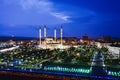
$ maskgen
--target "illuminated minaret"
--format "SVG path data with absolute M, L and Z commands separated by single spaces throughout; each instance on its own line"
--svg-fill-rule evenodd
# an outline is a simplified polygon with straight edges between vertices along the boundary
M 120 58 L 120 48 L 119 51 L 119 57 L 117 58 Z
M 56 26 L 54 29 L 54 39 L 56 42 Z
M 41 47 L 41 43 L 42 33 L 41 27 L 40 27 L 39 32 L 39 36 L 40 42 L 39 43 Z
M 62 42 L 63 32 L 62 27 L 61 25 L 60 31 L 61 43 L 62 46 Z
M 44 40 L 46 37 L 46 24 L 44 27 Z

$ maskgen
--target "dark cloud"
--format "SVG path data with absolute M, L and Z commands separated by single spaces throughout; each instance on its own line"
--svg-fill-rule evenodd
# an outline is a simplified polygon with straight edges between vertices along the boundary
M 71 0 L 19 0 L 21 2 L 15 4 L 15 2 L 16 0 L 0 0 L 1 5 L 0 6 L 1 13 L 0 14 L 0 24 L 2 24 L 0 28 L 1 33 L 0 34 L 1 35 L 6 35 L 13 34 L 17 36 L 32 36 L 36 37 L 38 36 L 38 32 L 37 28 L 40 26 L 42 26 L 45 24 L 47 24 L 49 35 L 53 36 L 53 27 L 57 26 L 59 29 L 59 26 L 63 25 L 64 32 L 64 36 L 74 36 L 79 37 L 85 34 L 86 34 L 92 37 L 96 37 L 100 35 L 108 35 L 118 37 L 120 37 L 120 31 L 119 33 L 120 25 L 120 5 L 120 0 L 73 0 L 75 1 Z M 44 1 L 40 3 L 39 1 Z M 24 32 L 22 31 L 27 30 Z

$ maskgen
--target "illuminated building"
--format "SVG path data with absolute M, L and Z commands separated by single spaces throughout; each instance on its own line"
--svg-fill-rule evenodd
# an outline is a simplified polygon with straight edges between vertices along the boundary
M 111 42 L 111 37 L 109 36 L 103 36 L 99 38 L 98 37 L 98 41 L 107 43 Z
M 99 48 L 100 48 L 104 47 L 108 49 L 109 54 L 110 54 L 115 58 L 119 58 L 120 56 L 120 47 L 118 46 L 114 46 L 110 45 L 113 43 L 106 43 L 96 42 L 96 46 Z
M 40 39 L 39 43 L 39 47 L 45 49 L 53 49 L 57 48 L 64 49 L 69 47 L 69 45 L 67 46 L 66 44 L 64 47 L 63 43 L 65 43 L 65 40 L 63 40 L 63 30 L 61 25 L 60 30 L 60 39 L 56 39 L 57 35 L 56 37 L 57 30 L 56 32 L 56 28 L 54 28 L 54 37 L 47 37 L 47 33 L 46 35 L 47 31 L 46 26 L 44 26 L 44 41 L 40 40 L 42 39 L 42 30 L 40 27 L 39 32 L 39 41 Z
M 82 36 L 82 40 L 88 40 L 88 36 Z
M 120 58 L 120 47 L 111 46 L 107 46 L 109 53 L 113 55 L 114 58 Z
M 82 36 L 82 38 L 81 42 L 84 43 L 90 43 L 90 41 L 88 37 L 89 36 L 84 35 L 86 36 Z

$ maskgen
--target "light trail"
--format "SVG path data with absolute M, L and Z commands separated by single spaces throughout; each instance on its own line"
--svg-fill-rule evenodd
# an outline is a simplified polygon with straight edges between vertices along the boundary
M 19 48 L 19 46 L 15 46 L 15 47 L 8 48 L 0 50 L 0 52 L 3 52 L 1 53 L 5 52 L 14 50 L 18 48 Z

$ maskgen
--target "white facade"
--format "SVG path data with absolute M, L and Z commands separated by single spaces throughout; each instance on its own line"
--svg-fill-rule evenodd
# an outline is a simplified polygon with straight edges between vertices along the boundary
M 108 48 L 107 46 L 108 50 L 110 53 L 111 54 L 115 57 L 120 57 L 120 47 L 118 47 L 108 46 Z
M 110 55 L 111 54 L 115 57 L 113 58 L 117 58 L 120 57 L 120 47 L 118 47 L 110 46 L 111 43 L 104 43 L 96 42 L 96 46 L 99 48 L 100 48 L 104 47 L 108 49 Z

